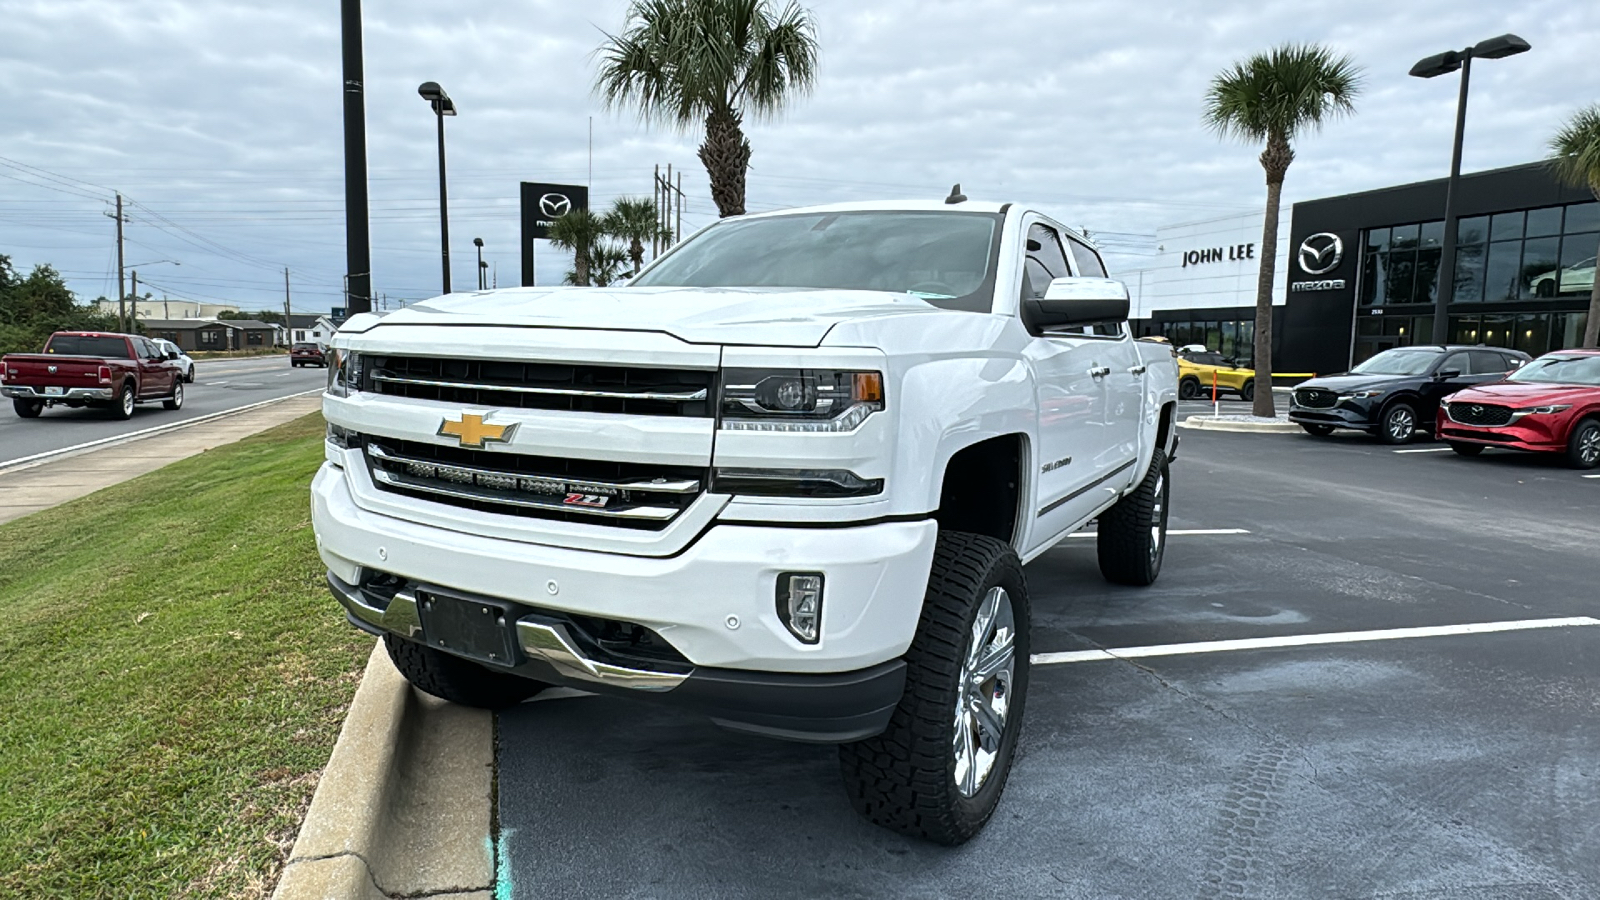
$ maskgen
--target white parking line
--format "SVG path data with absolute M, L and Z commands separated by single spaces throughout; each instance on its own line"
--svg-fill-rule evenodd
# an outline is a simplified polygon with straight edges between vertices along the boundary
M 1303 635 L 1294 635 L 1121 648 L 1033 654 L 1030 659 L 1034 665 L 1045 665 L 1246 650 L 1487 633 L 1522 630 L 1600 625 L 1600 618 L 1576 617 L 1461 624 Z
M 1594 474 L 1590 475 L 1585 475 L 1580 477 L 1590 479 L 1600 479 L 1600 474 Z
M 1427 448 L 1407 449 L 1395 450 L 1391 452 L 1402 454 L 1419 453 L 1427 453 L 1448 452 L 1452 451 L 1450 447 L 1438 447 L 1436 448 Z
M 1252 533 L 1244 529 L 1170 529 L 1166 532 L 1168 536 L 1238 535 L 1246 535 Z M 1082 531 L 1071 534 L 1070 538 L 1095 538 L 1098 534 L 1093 531 Z

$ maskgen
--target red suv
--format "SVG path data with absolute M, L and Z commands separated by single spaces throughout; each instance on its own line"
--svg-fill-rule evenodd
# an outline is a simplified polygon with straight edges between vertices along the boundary
M 292 367 L 299 367 L 305 365 L 316 365 L 320 367 L 327 367 L 327 362 L 323 350 L 317 343 L 296 343 L 292 345 L 290 355 Z
M 1505 380 L 1459 391 L 1441 402 L 1437 435 L 1460 455 L 1477 456 L 1487 447 L 1503 447 L 1528 451 L 1564 453 L 1570 466 L 1586 470 L 1600 465 L 1600 350 L 1560 350 L 1541 357 L 1511 373 Z

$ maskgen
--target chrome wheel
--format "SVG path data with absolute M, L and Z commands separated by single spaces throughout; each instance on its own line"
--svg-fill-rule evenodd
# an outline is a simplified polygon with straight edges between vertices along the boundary
M 1165 512 L 1165 475 L 1163 471 L 1157 478 L 1154 488 L 1154 499 L 1151 518 L 1149 555 L 1152 564 L 1161 557 L 1166 523 Z
M 1402 442 L 1409 439 L 1414 433 L 1416 429 L 1416 417 L 1409 407 L 1401 405 L 1395 408 L 1389 415 L 1387 419 L 1387 429 L 1390 436 L 1395 442 Z
M 122 413 L 124 418 L 131 417 L 134 411 L 135 405 L 135 398 L 133 389 L 130 387 L 125 387 L 122 393 L 121 400 Z
M 1589 428 L 1580 438 L 1578 444 L 1578 455 L 1581 462 L 1586 466 L 1592 466 L 1600 461 L 1600 428 Z
M 963 796 L 972 797 L 980 790 L 989 777 L 999 755 L 1009 713 L 1015 664 L 1015 618 L 1010 596 L 1004 588 L 995 586 L 986 593 L 974 620 L 961 672 L 955 716 L 954 756 L 956 785 Z

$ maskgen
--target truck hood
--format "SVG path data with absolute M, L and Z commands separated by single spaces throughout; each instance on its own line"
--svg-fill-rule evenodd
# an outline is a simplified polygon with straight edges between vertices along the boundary
M 565 328 L 662 332 L 691 343 L 816 347 L 841 322 L 878 317 L 943 312 L 938 308 L 910 294 L 872 291 L 815 289 L 640 287 L 604 288 L 541 287 L 505 289 L 448 296 L 422 302 L 366 323 L 368 327 L 398 325 L 466 325 Z M 367 330 L 352 321 L 344 330 Z

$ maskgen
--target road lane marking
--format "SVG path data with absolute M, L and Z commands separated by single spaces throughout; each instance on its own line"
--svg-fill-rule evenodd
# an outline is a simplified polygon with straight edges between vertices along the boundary
M 192 418 L 130 432 L 6 461 L 0 461 L 0 474 L 47 461 L 53 458 L 103 446 L 120 443 L 163 432 L 171 431 L 248 411 L 297 397 L 323 393 L 325 388 L 318 388 L 289 394 Z
M 1395 450 L 1391 452 L 1400 454 L 1450 452 L 1451 447 L 1442 447 L 1438 448 L 1427 448 L 1409 449 Z
M 1575 617 L 1460 624 L 1303 635 L 1295 635 L 1105 649 L 1041 653 L 1031 655 L 1030 660 L 1034 665 L 1045 665 L 1248 650 L 1489 633 L 1511 631 L 1600 625 L 1600 619 L 1580 615 Z
M 288 372 L 284 372 L 277 375 L 274 377 L 288 377 L 297 373 L 290 371 Z
M 212 381 L 201 383 L 204 386 L 220 386 L 225 385 L 231 383 L 225 379 L 221 381 Z
M 1580 477 L 1590 479 L 1600 479 L 1600 474 L 1594 474 L 1590 475 L 1585 475 Z
M 1245 529 L 1170 529 L 1165 533 L 1169 536 L 1194 536 L 1217 535 L 1247 535 L 1252 533 Z M 1068 536 L 1072 538 L 1097 538 L 1097 533 L 1093 531 L 1079 531 Z

